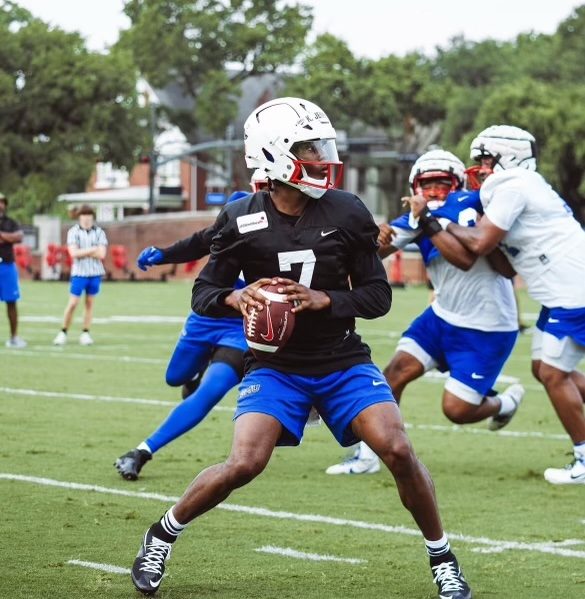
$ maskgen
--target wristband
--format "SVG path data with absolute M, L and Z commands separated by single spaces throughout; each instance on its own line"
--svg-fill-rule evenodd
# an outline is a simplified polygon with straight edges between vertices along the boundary
M 420 227 L 426 236 L 430 238 L 436 234 L 443 231 L 443 227 L 437 218 L 433 217 L 429 211 L 425 212 L 427 213 L 422 214 L 419 218 Z

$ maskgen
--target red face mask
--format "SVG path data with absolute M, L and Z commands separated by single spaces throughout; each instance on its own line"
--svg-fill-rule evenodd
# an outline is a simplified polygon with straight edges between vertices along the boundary
M 470 167 L 464 171 L 467 179 L 467 188 L 470 190 L 479 190 L 481 186 L 487 177 L 493 173 L 493 170 L 489 167 L 479 164 Z
M 415 178 L 413 185 L 416 193 L 422 195 L 427 201 L 432 200 L 444 201 L 449 193 L 457 189 L 458 185 L 456 179 L 449 174 L 445 173 L 440 175 L 434 174 L 430 176 L 424 174 Z

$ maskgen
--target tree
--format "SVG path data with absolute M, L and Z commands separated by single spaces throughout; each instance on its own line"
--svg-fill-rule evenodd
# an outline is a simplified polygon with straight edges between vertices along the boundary
M 169 114 L 170 120 L 180 126 L 184 132 L 196 142 L 197 132 L 223 136 L 226 126 L 235 118 L 241 81 L 254 75 L 274 72 L 293 64 L 298 53 L 303 49 L 305 37 L 312 21 L 310 9 L 304 6 L 290 6 L 278 0 L 129 0 L 125 6 L 125 12 L 132 21 L 132 27 L 122 35 L 118 46 L 130 49 L 144 77 L 155 87 L 162 88 L 172 83 L 177 84 L 184 95 L 193 101 L 193 109 Z
M 11 212 L 25 222 L 35 213 L 55 210 L 54 202 L 57 194 L 84 188 L 97 160 L 111 161 L 117 165 L 131 165 L 144 139 L 143 112 L 138 106 L 136 92 L 137 71 L 128 52 L 116 51 L 106 55 L 87 52 L 81 36 L 50 27 L 12 2 L 0 1 L 0 133 L 2 140 L 0 151 L 0 183 L 2 191 L 11 197 Z

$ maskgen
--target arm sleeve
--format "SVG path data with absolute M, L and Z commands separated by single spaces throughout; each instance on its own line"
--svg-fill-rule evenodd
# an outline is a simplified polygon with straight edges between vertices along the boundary
M 192 308 L 194 312 L 202 315 L 214 317 L 233 317 L 242 315 L 237 311 L 223 304 L 225 297 L 231 293 L 241 270 L 238 254 L 241 244 L 237 239 L 237 235 L 224 212 L 221 212 L 214 226 L 216 233 L 213 237 L 210 251 L 210 257 L 208 262 L 201 272 L 194 285 L 192 295 Z
M 215 230 L 215 225 L 194 233 L 191 237 L 180 240 L 168 247 L 164 248 L 160 248 L 163 255 L 162 264 L 174 263 L 178 264 L 200 259 L 209 254 L 211 245 Z
M 391 309 L 392 293 L 383 264 L 377 253 L 377 238 L 379 230 L 369 212 L 359 199 L 359 206 L 352 216 L 352 227 L 347 231 L 349 248 L 349 255 L 353 257 L 350 266 L 350 274 L 351 290 L 326 290 L 331 299 L 330 315 L 335 318 L 359 317 L 367 319 L 372 319 L 384 315 Z

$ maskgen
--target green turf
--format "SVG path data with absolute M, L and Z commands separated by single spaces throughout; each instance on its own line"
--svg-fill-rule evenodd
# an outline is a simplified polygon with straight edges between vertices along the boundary
M 180 394 L 163 383 L 166 364 L 189 307 L 189 283 L 105 283 L 96 303 L 95 346 L 82 348 L 77 342 L 81 322 L 77 319 L 64 349 L 51 346 L 68 294 L 65 283 L 24 282 L 20 306 L 22 336 L 30 343 L 25 350 L 0 349 L 0 472 L 125 491 L 178 496 L 199 470 L 226 457 L 231 441 L 232 424 L 229 410 L 215 410 L 198 428 L 159 452 L 136 483 L 123 481 L 111 465 L 115 458 L 146 437 L 168 413 L 169 406 L 105 401 L 109 398 L 137 398 L 175 402 Z M 416 528 L 398 499 L 395 486 L 386 472 L 360 477 L 325 476 L 324 469 L 345 455 L 324 427 L 309 429 L 300 448 L 279 448 L 265 473 L 225 502 L 244 511 L 216 509 L 192 524 L 178 542 L 158 597 L 165 598 L 280 598 L 303 599 L 385 598 L 429 599 L 436 596 L 420 536 L 397 532 L 392 527 Z M 434 476 L 445 526 L 477 598 L 580 598 L 585 596 L 585 488 L 553 487 L 542 480 L 543 469 L 565 463 L 570 446 L 544 392 L 529 375 L 530 335 L 521 337 L 504 374 L 518 377 L 529 387 L 522 409 L 506 431 L 532 433 L 524 437 L 485 433 L 485 426 L 451 427 L 440 411 L 441 382 L 425 380 L 414 383 L 404 392 L 402 409 L 416 451 Z M 171 502 L 139 495 L 126 496 L 0 478 L 0 554 L 3 572 L 0 596 L 31 599 L 53 597 L 137 597 L 127 575 L 111 574 L 68 564 L 71 559 L 129 568 L 145 529 Z M 360 331 L 371 345 L 376 363 L 383 367 L 392 355 L 399 334 L 428 301 L 427 289 L 395 290 L 393 311 L 381 320 L 359 323 Z M 363 564 L 306 561 L 256 551 L 269 545 L 311 553 L 366 560 Z M 385 530 L 297 519 L 303 513 L 390 527 Z M 127 322 L 129 316 L 174 316 L 174 322 Z M 536 305 L 521 294 L 522 312 L 536 313 Z M 219 404 L 227 409 L 236 405 L 234 391 Z M 7 337 L 7 320 L 0 313 L 0 340 Z M 273 517 L 253 514 L 243 508 L 268 509 Z M 55 396 L 32 395 L 33 392 L 56 392 Z M 555 554 L 562 549 L 577 555 Z

